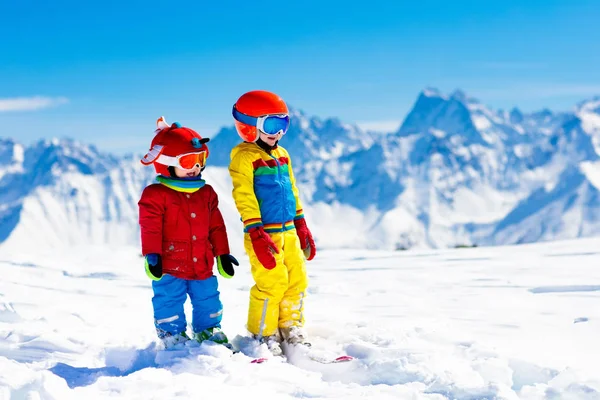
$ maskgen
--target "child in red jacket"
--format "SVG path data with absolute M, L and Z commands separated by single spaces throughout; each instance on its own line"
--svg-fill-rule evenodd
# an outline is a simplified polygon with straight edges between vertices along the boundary
M 200 342 L 207 340 L 228 345 L 228 339 L 221 330 L 222 306 L 219 296 L 217 277 L 213 275 L 214 260 L 216 256 L 219 274 L 230 279 L 234 273 L 233 265 L 240 265 L 230 253 L 225 225 L 218 207 L 218 198 L 215 190 L 200 177 L 209 154 L 207 144 L 209 138 L 203 138 L 196 132 L 177 123 L 168 125 L 162 116 L 157 122 L 157 128 L 149 152 L 141 161 L 145 165 L 153 164 L 158 174 L 156 183 L 145 188 L 139 201 L 139 221 L 141 229 L 142 254 L 146 257 L 145 265 L 147 274 L 152 281 L 154 295 L 152 300 L 157 333 L 166 349 L 190 339 L 186 332 L 186 317 L 184 313 L 184 304 L 189 294 L 192 306 L 192 327 L 194 339 Z

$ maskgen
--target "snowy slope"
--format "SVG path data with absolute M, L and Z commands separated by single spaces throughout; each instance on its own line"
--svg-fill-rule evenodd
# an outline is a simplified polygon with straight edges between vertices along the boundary
M 137 208 L 136 203 L 142 188 L 147 184 L 149 176 L 140 173 L 139 160 L 121 159 L 99 153 L 94 147 L 67 140 L 42 141 L 25 150 L 22 172 L 4 176 L 0 183 L 5 188 L 0 195 L 0 202 L 9 206 L 3 213 L 3 231 L 11 231 L 6 235 L 6 246 L 27 248 L 32 242 L 42 246 L 57 247 L 84 244 L 116 244 L 131 243 L 131 237 L 136 231 Z
M 137 248 L 105 248 L 42 253 L 12 251 L 4 246 L 0 253 L 0 399 L 179 399 L 219 397 L 270 400 L 306 398 L 331 399 L 461 399 L 533 400 L 552 399 L 594 400 L 600 398 L 600 374 L 598 370 L 600 318 L 600 271 L 597 267 L 599 239 L 582 240 L 507 247 L 396 252 L 350 250 L 321 252 L 307 265 L 311 281 L 306 303 L 307 328 L 315 348 L 351 354 L 357 359 L 349 364 L 322 366 L 295 357 L 288 363 L 249 364 L 253 356 L 264 354 L 264 349 L 244 345 L 244 352 L 233 356 L 226 350 L 205 345 L 193 348 L 177 357 L 156 351 L 151 302 L 152 292 Z M 241 263 L 233 280 L 219 279 L 224 309 L 223 329 L 237 343 L 244 343 L 248 295 L 251 279 L 247 257 L 239 256 Z
M 600 235 L 600 192 L 597 182 L 591 183 L 600 173 L 600 166 L 596 163 L 584 163 L 579 168 L 574 167 L 569 168 L 562 173 L 553 187 L 544 187 L 537 190 L 521 202 L 499 223 L 495 227 L 494 234 L 487 240 L 496 244 L 509 243 L 520 243 L 588 236 L 595 236 Z

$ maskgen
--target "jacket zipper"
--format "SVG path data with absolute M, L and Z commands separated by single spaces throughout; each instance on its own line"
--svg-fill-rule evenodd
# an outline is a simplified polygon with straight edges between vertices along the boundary
M 285 222 L 283 217 L 285 204 L 285 190 L 284 186 L 282 182 L 281 164 L 280 164 L 279 160 L 272 155 L 270 154 L 271 157 L 275 160 L 277 167 L 278 185 L 280 186 L 280 190 L 282 202 L 281 204 L 282 206 L 279 210 L 280 215 L 280 219 L 282 222 L 282 231 L 284 230 L 284 226 Z

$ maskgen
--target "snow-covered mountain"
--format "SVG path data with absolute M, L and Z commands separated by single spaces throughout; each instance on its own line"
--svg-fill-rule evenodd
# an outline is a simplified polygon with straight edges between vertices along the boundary
M 476 244 L 504 244 L 600 235 L 600 213 L 598 204 L 600 181 L 600 98 L 581 102 L 570 112 L 553 112 L 547 109 L 532 113 L 525 113 L 515 108 L 509 111 L 494 110 L 458 90 L 448 96 L 434 89 L 425 89 L 420 95 L 398 131 L 383 135 L 372 135 L 351 124 L 346 124 L 334 118 L 326 119 L 311 117 L 296 109 L 292 110 L 292 126 L 281 142 L 292 154 L 293 165 L 305 203 L 307 218 L 321 247 L 403 248 L 412 247 L 441 247 Z M 139 235 L 137 223 L 137 201 L 143 187 L 154 179 L 153 169 L 141 166 L 138 156 L 117 157 L 102 153 L 93 147 L 67 140 L 43 141 L 27 148 L 10 139 L 0 140 L 0 239 L 5 245 L 18 246 L 34 241 L 39 245 L 61 245 L 137 243 Z M 241 235 L 239 217 L 230 195 L 231 185 L 226 169 L 231 148 L 240 141 L 232 126 L 223 128 L 209 143 L 211 152 L 205 178 L 216 188 L 235 249 L 242 251 L 236 244 Z
M 95 147 L 81 144 L 70 140 L 58 140 L 42 141 L 26 149 L 11 140 L 0 142 L 0 148 L 13 149 L 3 153 L 4 174 L 0 179 L 0 238 L 13 246 L 30 246 L 34 244 L 60 247 L 86 243 L 93 244 L 114 244 L 131 242 L 131 234 L 136 230 L 137 207 L 136 203 L 141 189 L 150 179 L 148 173 L 144 174 L 138 166 L 140 160 L 129 157 L 120 158 L 100 153 Z

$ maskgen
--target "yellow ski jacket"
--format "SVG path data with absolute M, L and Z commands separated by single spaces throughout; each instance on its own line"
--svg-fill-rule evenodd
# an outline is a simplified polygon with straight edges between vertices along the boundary
M 287 150 L 280 146 L 273 149 L 270 154 L 254 143 L 243 142 L 232 149 L 229 170 L 233 184 L 233 197 L 244 224 L 245 233 L 252 227 L 263 226 L 266 232 L 279 232 L 294 229 L 294 219 L 303 218 L 303 211 L 292 169 L 291 160 Z

